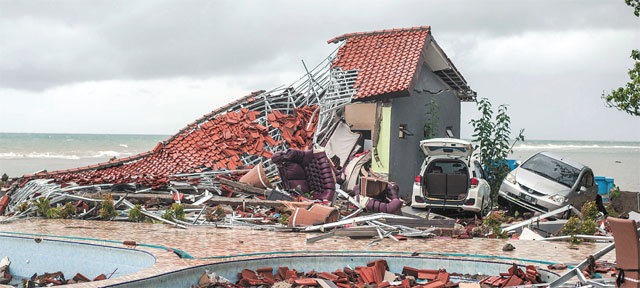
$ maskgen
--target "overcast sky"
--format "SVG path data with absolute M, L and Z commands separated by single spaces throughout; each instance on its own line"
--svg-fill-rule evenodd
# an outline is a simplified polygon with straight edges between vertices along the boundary
M 621 86 L 628 81 L 627 71 L 633 64 L 629 57 L 631 49 L 640 48 L 640 20 L 622 0 L 539 1 L 187 1 L 0 1 L 0 132 L 171 134 L 200 116 L 254 90 L 274 88 L 291 82 L 304 72 L 300 59 L 313 66 L 337 47 L 325 41 L 343 33 L 431 25 L 433 35 L 479 96 L 488 98 L 495 104 L 508 104 L 514 130 L 525 128 L 528 139 L 640 141 L 640 119 L 606 107 L 600 97 L 603 91 Z M 462 137 L 471 137 L 470 119 L 477 116 L 474 103 L 462 103 Z

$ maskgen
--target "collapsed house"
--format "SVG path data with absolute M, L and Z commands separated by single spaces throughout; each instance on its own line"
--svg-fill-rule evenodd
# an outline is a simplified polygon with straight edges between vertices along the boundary
M 400 195 L 409 195 L 413 178 L 417 174 L 422 157 L 418 143 L 424 138 L 423 125 L 431 118 L 424 110 L 425 105 L 436 102 L 440 111 L 435 136 L 460 137 L 460 102 L 475 100 L 475 93 L 432 37 L 430 26 L 346 34 L 327 41 L 341 45 L 330 56 L 291 85 L 266 91 L 257 91 L 202 116 L 156 146 L 152 151 L 89 166 L 51 172 L 45 171 L 15 179 L 11 190 L 0 199 L 0 215 L 15 216 L 26 214 L 23 204 L 43 197 L 59 202 L 84 191 L 129 189 L 135 194 L 143 192 L 168 193 L 179 203 L 186 192 L 195 203 L 205 203 L 211 192 L 220 196 L 238 196 L 237 180 L 252 169 L 257 172 L 263 191 L 282 191 L 285 199 L 293 199 L 287 191 L 299 189 L 312 200 L 335 201 L 336 192 L 362 190 L 360 194 L 373 197 L 384 191 L 393 196 L 391 201 L 367 202 L 368 198 L 350 199 L 358 207 L 376 212 L 397 212 Z M 85 198 L 75 195 L 76 209 Z M 361 176 L 369 176 L 369 170 L 375 178 L 361 182 Z M 132 207 L 127 200 L 117 202 Z M 298 155 L 296 151 L 313 151 Z M 381 179 L 393 182 L 379 183 Z M 270 192 L 263 192 L 263 199 Z

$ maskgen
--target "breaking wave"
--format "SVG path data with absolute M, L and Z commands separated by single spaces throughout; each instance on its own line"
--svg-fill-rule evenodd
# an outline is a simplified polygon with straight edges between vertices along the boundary
M 92 158 L 113 157 L 118 157 L 127 155 L 133 155 L 130 153 L 123 153 L 115 151 L 98 151 L 98 154 L 93 155 L 91 156 Z
M 601 149 L 635 149 L 640 150 L 640 145 L 610 145 L 588 144 L 548 144 L 521 144 L 517 145 L 512 149 L 517 150 L 578 150 Z
M 34 152 L 26 153 L 4 152 L 0 152 L 0 159 L 57 159 L 78 160 L 84 158 L 110 158 L 115 157 L 117 158 L 134 155 L 131 153 L 123 153 L 115 151 L 99 151 L 95 154 L 84 155 L 80 156 L 75 154 L 63 154 L 51 152 Z
M 128 148 L 128 145 L 126 144 L 119 144 L 118 146 L 126 148 Z
M 25 154 L 10 152 L 5 153 L 0 153 L 0 159 L 18 159 L 22 158 L 39 159 L 44 159 L 42 158 L 51 159 L 62 159 L 77 160 L 82 158 L 74 154 L 70 155 L 60 154 L 48 152 L 33 152 Z

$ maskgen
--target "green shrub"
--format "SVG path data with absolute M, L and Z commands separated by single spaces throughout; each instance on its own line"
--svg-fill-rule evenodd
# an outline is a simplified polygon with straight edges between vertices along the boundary
M 61 207 L 56 207 L 52 208 L 49 208 L 46 213 L 46 218 L 51 219 L 57 219 L 62 217 L 60 217 L 61 213 Z
M 610 193 L 609 197 L 610 201 L 616 199 L 618 199 L 621 195 L 620 187 L 614 184 L 613 188 L 610 189 Z
M 113 198 L 110 194 L 106 194 L 102 199 L 101 208 L 99 212 L 100 217 L 105 220 L 109 220 L 113 218 L 117 215 L 117 212 L 115 211 Z
M 286 226 L 287 225 L 288 225 L 289 218 L 289 214 L 283 213 L 281 213 L 277 219 L 279 223 Z
M 218 221 L 222 219 L 226 216 L 226 214 L 223 208 L 219 205 L 218 205 L 214 207 L 212 211 L 207 211 L 207 213 L 206 217 L 207 221 L 213 222 Z
M 581 242 L 581 239 L 576 238 L 575 235 L 581 234 L 584 235 L 593 235 L 597 230 L 597 224 L 599 213 L 595 201 L 591 201 L 584 204 L 581 211 L 582 215 L 581 217 L 575 216 L 570 217 L 570 218 L 561 230 L 559 234 L 566 235 L 571 235 L 571 244 L 577 244 Z
M 60 208 L 60 218 L 65 219 L 70 219 L 75 213 L 75 209 L 73 205 L 69 202 Z
M 163 215 L 162 216 L 163 219 L 169 220 L 173 220 L 175 218 L 174 213 L 175 212 L 171 209 L 165 209 L 165 211 Z
M 182 204 L 174 203 L 172 205 L 173 214 L 175 217 L 175 218 L 179 220 L 184 221 L 185 217 L 184 207 Z
M 570 240 L 572 244 L 576 244 L 580 243 L 581 240 L 575 237 L 575 235 L 581 234 L 580 231 L 580 218 L 577 216 L 573 216 L 569 218 L 569 219 L 562 229 L 561 234 L 565 235 L 569 235 L 571 236 L 571 240 Z
M 29 201 L 23 201 L 17 208 L 19 212 L 23 212 L 27 210 L 29 207 Z
M 46 217 L 47 215 L 47 213 L 50 208 L 50 200 L 44 197 L 40 197 L 39 199 L 33 202 L 36 206 L 37 210 L 36 211 L 37 216 Z
M 483 224 L 486 228 L 490 229 L 493 234 L 497 238 L 505 238 L 507 237 L 507 233 L 502 231 L 502 230 L 501 226 L 505 219 L 505 216 L 503 212 L 496 212 L 492 213 L 483 219 Z
M 613 205 L 610 200 L 610 202 L 605 206 L 605 208 L 609 217 L 613 217 L 618 218 L 620 217 L 619 213 L 614 209 Z
M 143 221 L 145 217 L 142 213 L 142 207 L 140 204 L 136 204 L 135 207 L 129 210 L 128 220 L 134 222 L 139 222 Z

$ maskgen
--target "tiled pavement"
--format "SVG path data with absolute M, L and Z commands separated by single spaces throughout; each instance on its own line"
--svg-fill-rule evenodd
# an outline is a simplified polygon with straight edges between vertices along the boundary
M 333 251 L 331 254 L 338 254 L 334 251 L 377 251 L 405 252 L 471 254 L 507 257 L 563 263 L 577 263 L 590 254 L 607 245 L 603 243 L 583 243 L 570 250 L 569 243 L 498 239 L 412 239 L 396 242 L 388 238 L 370 247 L 365 246 L 372 240 L 362 239 L 356 240 L 343 237 L 336 237 L 319 241 L 311 244 L 306 244 L 306 238 L 319 234 L 262 231 L 243 228 L 232 229 L 208 227 L 191 227 L 187 230 L 160 224 L 71 220 L 56 220 L 34 219 L 0 225 L 0 232 L 12 232 L 87 238 L 117 241 L 135 241 L 139 243 L 163 246 L 183 250 L 195 258 L 208 257 L 231 256 L 214 259 L 180 259 L 174 253 L 161 249 L 138 246 L 137 248 L 152 253 L 156 258 L 156 263 L 152 266 L 132 274 L 102 281 L 75 285 L 77 287 L 93 287 L 146 277 L 183 268 L 230 259 L 241 259 L 261 256 L 233 256 L 238 255 L 263 252 L 297 252 L 304 255 L 306 251 Z M 87 240 L 69 240 L 71 241 L 93 243 L 111 246 L 119 246 L 119 244 Z M 509 253 L 501 250 L 507 242 L 512 244 L 517 248 Z M 615 260 L 615 252 L 611 252 L 602 259 L 610 261 Z

